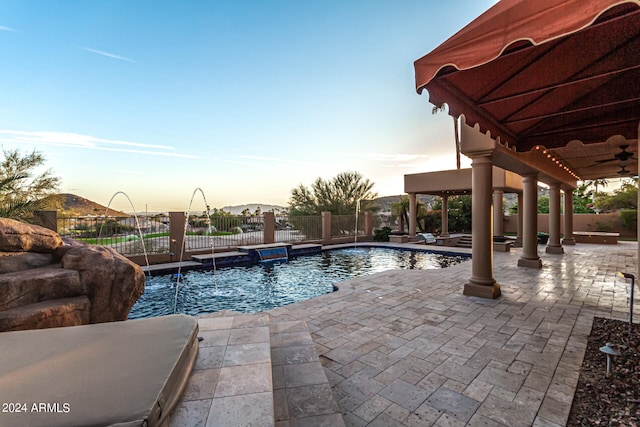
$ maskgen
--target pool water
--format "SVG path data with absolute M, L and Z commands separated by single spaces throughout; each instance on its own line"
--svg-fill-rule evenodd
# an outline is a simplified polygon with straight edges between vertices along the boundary
M 371 247 L 329 250 L 316 255 L 302 256 L 280 263 L 258 264 L 250 266 L 221 268 L 216 270 L 198 270 L 186 272 L 180 280 L 177 303 L 177 312 L 193 315 L 229 310 L 244 313 L 260 312 L 332 292 L 335 284 L 351 278 L 393 269 L 439 269 L 462 262 L 469 257 L 445 255 L 430 252 Z M 147 277 L 145 292 L 130 311 L 129 319 L 173 314 L 176 279 L 171 275 Z

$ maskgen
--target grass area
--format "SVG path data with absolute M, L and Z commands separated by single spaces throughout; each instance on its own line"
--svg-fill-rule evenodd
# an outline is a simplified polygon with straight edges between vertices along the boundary
M 115 237 L 108 236 L 97 238 L 85 238 L 75 237 L 76 240 L 91 244 L 98 244 L 102 245 L 109 244 L 115 244 L 140 240 L 139 234 Z M 215 236 L 224 236 L 231 235 L 234 233 L 228 232 L 217 231 L 212 234 L 202 234 L 195 232 L 187 232 L 188 236 L 201 235 L 205 237 L 210 235 Z M 169 236 L 169 232 L 164 232 L 162 233 L 151 233 L 143 236 L 144 240 L 149 239 Z

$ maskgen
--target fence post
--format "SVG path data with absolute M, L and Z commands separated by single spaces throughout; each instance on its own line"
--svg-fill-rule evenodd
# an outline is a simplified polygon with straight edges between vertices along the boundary
M 274 212 L 263 212 L 264 227 L 263 232 L 264 233 L 263 242 L 266 244 L 270 244 L 275 242 L 275 216 Z
M 185 212 L 169 212 L 170 228 L 169 232 L 171 260 L 179 258 L 181 254 L 184 243 L 184 234 L 186 222 L 187 220 Z
M 373 217 L 372 212 L 368 211 L 366 211 L 364 216 L 364 220 L 365 236 L 370 239 L 373 237 Z
M 322 244 L 329 244 L 332 238 L 331 219 L 331 212 L 321 212 L 322 220 Z
M 56 210 L 40 210 L 34 212 L 34 223 L 41 226 L 51 230 L 57 233 L 58 229 L 57 223 L 58 213 Z

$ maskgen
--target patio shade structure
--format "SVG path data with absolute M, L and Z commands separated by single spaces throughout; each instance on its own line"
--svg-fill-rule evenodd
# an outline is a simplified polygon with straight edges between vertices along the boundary
M 448 103 L 450 115 L 461 118 L 461 150 L 473 160 L 474 243 L 472 275 L 464 294 L 494 297 L 500 295 L 499 286 L 492 277 L 492 259 L 482 254 L 490 251 L 490 191 L 487 187 L 493 165 L 515 172 L 523 176 L 525 229 L 522 265 L 533 266 L 540 263 L 531 242 L 536 230 L 526 226 L 536 200 L 530 195 L 538 180 L 549 184 L 555 195 L 562 189 L 568 196 L 578 180 L 637 175 L 638 132 L 640 121 L 640 0 L 502 0 L 435 49 L 414 63 L 417 92 L 427 89 L 430 102 L 438 106 Z

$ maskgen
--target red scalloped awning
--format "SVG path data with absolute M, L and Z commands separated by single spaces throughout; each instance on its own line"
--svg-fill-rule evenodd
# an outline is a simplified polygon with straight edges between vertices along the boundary
M 416 83 L 418 91 L 424 88 L 439 71 L 447 67 L 452 67 L 458 70 L 466 70 L 489 62 L 499 57 L 505 49 L 518 42 L 526 42 L 536 46 L 576 32 L 590 25 L 602 14 L 613 7 L 626 3 L 634 3 L 640 6 L 639 1 L 602 0 L 501 0 L 496 4 L 435 49 L 414 63 Z
M 502 0 L 435 49 L 414 63 L 417 91 L 428 89 L 430 102 L 436 105 L 448 104 L 450 114 L 457 116 L 464 114 L 468 124 L 479 124 L 481 129 L 507 141 L 519 151 L 526 151 L 537 145 L 553 148 L 562 147 L 572 140 L 580 140 L 586 145 L 606 141 L 611 135 L 622 135 L 633 143 L 637 152 L 638 125 L 640 121 L 640 0 Z

